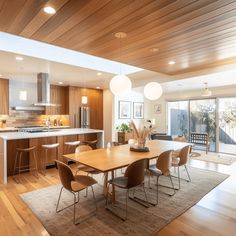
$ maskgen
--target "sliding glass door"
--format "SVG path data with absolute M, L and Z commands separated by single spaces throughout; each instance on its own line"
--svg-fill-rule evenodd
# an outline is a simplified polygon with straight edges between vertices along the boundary
M 168 126 L 169 128 L 168 133 L 173 136 L 171 137 L 183 136 L 187 138 L 189 137 L 189 120 L 188 101 L 177 101 L 175 102 L 168 102 Z
M 209 137 L 210 145 L 209 151 L 216 151 L 216 100 L 214 99 L 202 99 L 200 100 L 190 100 L 190 134 L 191 132 L 204 133 L 208 133 Z
M 229 153 L 232 154 L 236 154 L 236 98 L 220 98 L 219 101 L 219 152 Z

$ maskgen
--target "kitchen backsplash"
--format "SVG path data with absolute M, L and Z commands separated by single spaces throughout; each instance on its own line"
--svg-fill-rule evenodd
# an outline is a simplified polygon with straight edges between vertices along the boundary
M 2 125 L 2 120 L 6 120 L 6 126 L 9 127 L 29 126 L 32 126 L 45 125 L 45 122 L 50 116 L 51 126 L 52 124 L 53 126 L 55 118 L 57 120 L 61 120 L 62 124 L 62 125 L 67 126 L 69 125 L 69 115 L 42 115 L 42 113 L 33 111 L 16 111 L 11 109 L 10 111 L 10 115 L 0 115 L 0 128 Z

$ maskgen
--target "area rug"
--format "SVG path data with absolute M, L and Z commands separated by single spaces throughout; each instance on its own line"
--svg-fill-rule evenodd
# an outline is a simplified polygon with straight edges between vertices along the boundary
M 191 159 L 203 161 L 216 163 L 219 164 L 230 165 L 236 161 L 236 156 L 232 155 L 222 154 L 224 153 L 218 153 L 208 152 L 208 154 L 207 154 L 203 151 L 195 151 L 191 153 L 190 156 Z
M 228 175 L 223 174 L 216 172 L 203 170 L 197 168 L 189 167 L 189 171 L 193 182 L 181 181 L 181 190 L 171 197 L 165 193 L 172 193 L 172 189 L 168 189 L 163 187 L 159 187 L 159 202 L 158 206 L 146 208 L 129 199 L 128 202 L 128 218 L 125 222 L 105 209 L 105 200 L 102 194 L 102 187 L 96 184 L 95 192 L 98 208 L 97 213 L 89 217 L 82 223 L 78 225 L 74 225 L 72 221 L 73 213 L 73 208 L 71 207 L 59 213 L 55 212 L 56 205 L 61 185 L 52 186 L 34 191 L 22 194 L 21 197 L 34 213 L 40 220 L 46 229 L 52 236 L 69 235 L 99 235 L 110 235 L 114 236 L 119 235 L 154 235 L 161 229 L 178 216 L 184 212 L 195 204 L 210 191 L 226 179 Z M 81 192 L 79 205 L 77 205 L 76 215 L 84 217 L 95 209 L 91 192 L 86 199 Z M 156 198 L 156 188 L 155 184 L 156 180 L 153 176 L 151 180 L 152 189 L 146 188 L 148 200 L 154 202 Z M 64 191 L 62 197 L 62 207 L 72 203 L 74 197 L 69 192 Z M 116 189 L 116 196 L 119 203 L 120 207 L 124 207 L 125 198 L 125 194 L 124 190 Z M 169 185 L 169 178 L 162 176 L 160 179 L 160 184 Z M 144 198 L 142 187 L 134 192 L 140 198 Z M 182 177 L 186 177 L 185 172 L 181 172 Z M 174 182 L 177 187 L 177 179 L 174 178 Z M 124 211 L 119 211 L 120 215 Z

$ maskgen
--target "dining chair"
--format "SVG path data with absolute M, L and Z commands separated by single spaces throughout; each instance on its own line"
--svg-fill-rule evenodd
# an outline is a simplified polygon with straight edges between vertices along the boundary
M 158 203 L 158 193 L 159 179 L 160 176 L 168 176 L 170 179 L 171 185 L 172 187 L 161 185 L 161 186 L 174 189 L 173 190 L 173 194 L 168 194 L 169 196 L 173 196 L 176 192 L 174 186 L 171 175 L 171 170 L 170 172 L 171 166 L 172 149 L 168 151 L 166 151 L 160 154 L 156 160 L 156 164 L 151 165 L 148 167 L 149 177 L 149 188 L 151 188 L 150 183 L 150 179 L 151 175 L 157 177 L 157 181 L 156 183 L 157 187 L 156 198 L 156 203 L 150 203 L 153 205 L 157 205 Z
M 101 172 L 91 167 L 89 167 L 79 163 L 77 167 L 77 169 L 75 173 L 76 174 L 79 172 L 77 171 L 82 171 L 86 173 L 88 175 L 94 176 L 92 175 L 95 174 L 100 174 Z M 77 153 L 84 152 L 94 150 L 88 145 L 80 145 L 76 148 L 75 153 Z M 86 189 L 86 193 L 85 197 L 89 196 L 88 195 L 88 189 Z
M 75 218 L 76 212 L 76 205 L 79 201 L 79 192 L 89 187 L 91 187 L 94 201 L 96 209 L 97 212 L 97 208 L 95 196 L 93 188 L 93 185 L 97 183 L 97 181 L 91 177 L 90 176 L 80 175 L 73 175 L 72 171 L 68 165 L 60 161 L 55 160 L 59 172 L 59 176 L 61 181 L 62 186 L 59 195 L 56 207 L 56 213 L 60 212 L 69 207 L 74 206 L 73 213 L 73 223 L 76 224 L 80 223 L 78 220 L 76 223 L 76 216 Z M 74 195 L 74 203 L 70 205 L 59 210 L 59 205 L 63 189 L 65 189 Z M 76 195 L 78 192 L 78 201 L 76 201 Z
M 79 164 L 77 167 L 76 175 L 78 171 L 82 171 L 87 173 L 88 174 L 97 174 L 101 173 L 101 172 L 93 168 L 86 166 L 82 164 Z M 94 150 L 88 145 L 80 145 L 75 149 L 75 153 L 79 153 Z
M 108 181 L 107 193 L 106 204 L 106 208 L 111 211 L 117 216 L 123 220 L 127 220 L 127 207 L 128 203 L 129 191 L 131 189 L 139 186 L 142 185 L 146 200 L 146 202 L 148 202 L 146 192 L 144 187 L 145 167 L 146 169 L 148 159 L 143 159 L 135 161 L 128 166 L 125 172 L 124 176 L 117 177 L 113 179 Z M 114 212 L 109 208 L 108 207 L 108 197 L 109 185 L 111 185 L 115 186 L 119 188 L 126 189 L 126 194 L 125 213 L 125 217 L 123 217 L 119 215 Z
M 187 173 L 188 179 L 189 180 L 184 179 L 188 182 L 191 182 L 191 179 L 186 165 L 189 159 L 190 149 L 191 151 L 191 145 L 186 145 L 188 146 L 183 147 L 180 151 L 178 156 L 176 157 L 172 157 L 172 166 L 176 168 L 177 166 L 178 172 L 178 177 L 177 175 L 178 181 L 178 188 L 176 189 L 180 189 L 180 167 L 183 165 Z M 175 175 L 174 177 L 176 177 Z

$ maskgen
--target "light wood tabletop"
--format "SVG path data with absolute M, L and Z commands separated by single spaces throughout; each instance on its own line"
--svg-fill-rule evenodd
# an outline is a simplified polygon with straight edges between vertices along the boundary
M 150 152 L 136 152 L 130 151 L 130 144 L 111 147 L 110 149 L 99 149 L 78 153 L 64 155 L 65 158 L 75 161 L 98 170 L 102 172 L 107 172 L 124 167 L 135 161 L 139 159 L 145 158 L 152 159 L 159 156 L 163 152 L 169 150 L 176 150 L 180 149 L 189 144 L 190 143 L 179 142 L 160 140 L 148 140 L 146 146 L 149 147 Z

